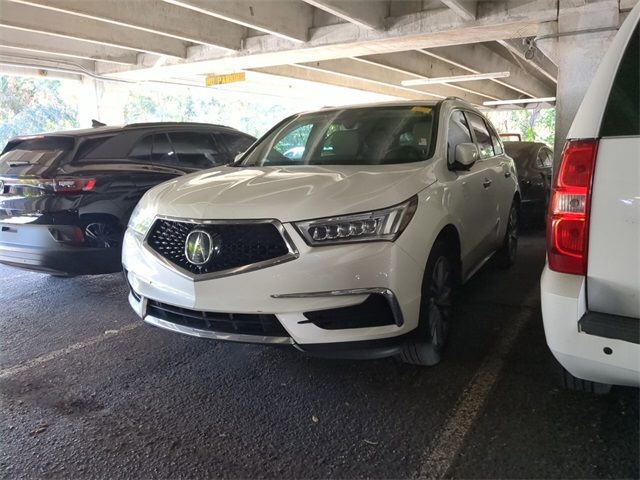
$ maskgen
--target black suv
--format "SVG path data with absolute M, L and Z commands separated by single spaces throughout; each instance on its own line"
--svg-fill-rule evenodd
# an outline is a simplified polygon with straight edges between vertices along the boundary
M 184 174 L 229 163 L 254 142 L 255 138 L 229 127 L 207 124 L 171 123 L 130 124 L 124 127 L 102 127 L 16 138 L 8 142 L 0 157 L 0 263 L 61 276 L 112 273 L 119 270 L 122 238 L 131 212 L 145 191 L 158 184 Z

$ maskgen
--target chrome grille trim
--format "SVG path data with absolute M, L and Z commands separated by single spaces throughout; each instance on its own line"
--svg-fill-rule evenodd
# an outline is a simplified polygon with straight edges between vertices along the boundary
M 181 276 L 192 280 L 195 282 L 203 281 L 235 275 L 265 268 L 297 259 L 299 257 L 299 253 L 291 238 L 280 221 L 273 219 L 213 220 L 187 219 L 169 216 L 156 215 L 152 224 L 153 226 L 157 220 L 162 220 L 199 225 L 233 225 L 272 224 L 278 231 L 282 237 L 288 251 L 286 254 L 275 258 L 220 271 L 203 274 L 195 274 L 173 263 L 161 255 L 149 245 L 148 240 L 153 228 L 150 228 L 143 241 L 143 248 L 152 255 L 165 266 Z

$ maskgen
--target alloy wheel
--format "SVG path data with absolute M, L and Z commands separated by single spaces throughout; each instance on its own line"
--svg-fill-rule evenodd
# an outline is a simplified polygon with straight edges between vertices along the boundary
M 515 257 L 517 252 L 518 236 L 518 213 L 516 207 L 512 206 L 509 217 L 508 229 L 507 234 L 507 246 L 509 258 L 512 260 L 516 258 Z
M 431 342 L 436 350 L 440 350 L 446 342 L 449 329 L 449 320 L 452 302 L 453 280 L 453 274 L 450 261 L 446 256 L 440 256 L 436 261 L 433 268 L 429 290 L 429 302 L 428 306 L 429 320 L 429 332 L 431 336 Z
M 115 227 L 106 223 L 96 223 L 87 224 L 85 231 L 85 238 L 88 244 L 92 246 L 104 248 L 113 248 L 119 245 L 120 239 L 120 235 Z

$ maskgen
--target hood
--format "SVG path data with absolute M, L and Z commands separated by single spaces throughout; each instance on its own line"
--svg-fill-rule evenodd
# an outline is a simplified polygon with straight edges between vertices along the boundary
M 436 181 L 430 167 L 422 163 L 399 165 L 353 166 L 336 167 L 316 166 L 284 167 L 222 167 L 178 178 L 153 189 L 148 200 L 158 214 L 181 218 L 204 219 L 256 219 L 273 218 L 287 222 L 353 213 L 388 207 L 403 202 Z

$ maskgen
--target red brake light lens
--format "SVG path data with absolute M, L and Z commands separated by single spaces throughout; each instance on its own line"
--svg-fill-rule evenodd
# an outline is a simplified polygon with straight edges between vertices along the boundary
M 96 184 L 96 180 L 93 178 L 72 178 L 57 177 L 52 180 L 48 186 L 53 189 L 57 193 L 79 193 L 93 190 Z
M 554 271 L 573 274 L 585 275 L 587 268 L 588 235 L 591 189 L 595 160 L 597 154 L 598 140 L 593 138 L 586 140 L 574 140 L 567 142 L 563 151 L 561 165 L 552 192 L 551 201 L 549 207 L 547 227 L 547 250 L 549 267 Z
M 95 178 L 63 177 L 55 177 L 53 178 L 29 178 L 7 179 L 4 185 L 12 186 L 31 187 L 46 190 L 54 193 L 65 194 L 79 193 L 91 191 L 95 188 L 97 182 Z

